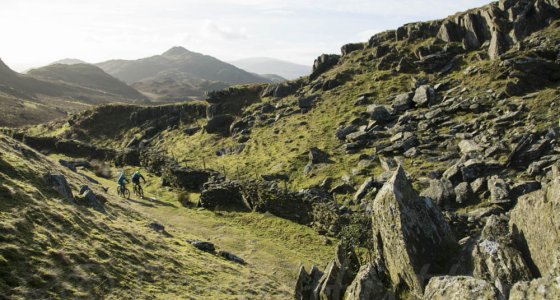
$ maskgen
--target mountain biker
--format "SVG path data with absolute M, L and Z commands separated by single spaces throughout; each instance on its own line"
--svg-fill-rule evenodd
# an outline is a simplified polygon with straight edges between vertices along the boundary
M 143 176 L 140 171 L 141 170 L 138 170 L 132 175 L 131 180 L 132 178 L 133 187 L 139 186 L 140 188 L 140 179 L 142 179 L 145 185 L 146 181 L 145 178 Z
M 128 183 L 129 182 L 127 178 L 126 174 L 123 169 L 123 171 L 121 171 L 118 177 L 117 181 L 119 190 L 124 190 L 126 187 L 126 183 Z

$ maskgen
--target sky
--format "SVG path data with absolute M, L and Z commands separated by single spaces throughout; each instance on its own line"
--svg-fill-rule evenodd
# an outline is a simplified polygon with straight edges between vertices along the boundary
M 395 29 L 405 23 L 443 18 L 456 12 L 487 4 L 488 0 L 254 0 L 29 0 L 0 0 L 0 59 L 16 71 L 42 66 L 63 58 L 76 58 L 95 63 L 111 59 L 136 59 L 162 53 L 173 46 L 182 46 L 192 51 L 210 55 L 228 61 L 251 57 L 272 57 L 310 66 L 316 57 L 323 53 L 339 53 L 342 45 L 352 42 L 365 42 L 375 33 L 390 29 Z

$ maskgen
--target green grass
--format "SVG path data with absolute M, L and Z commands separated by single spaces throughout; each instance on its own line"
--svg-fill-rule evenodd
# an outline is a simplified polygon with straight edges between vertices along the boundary
M 0 294 L 13 298 L 90 298 L 101 297 L 109 299 L 151 298 L 166 299 L 172 298 L 193 299 L 285 299 L 290 297 L 298 266 L 314 264 L 324 266 L 334 253 L 333 245 L 323 246 L 324 239 L 309 228 L 275 217 L 261 214 L 225 212 L 221 214 L 182 207 L 177 201 L 177 192 L 159 187 L 159 179 L 148 174 L 149 184 L 146 188 L 147 195 L 159 198 L 154 202 L 140 199 L 124 200 L 114 196 L 114 181 L 97 178 L 103 186 L 110 187 L 106 195 L 99 186 L 88 183 L 95 191 L 108 199 L 106 214 L 66 202 L 42 182 L 41 175 L 47 171 L 64 173 L 75 192 L 79 185 L 87 183 L 84 178 L 61 167 L 55 161 L 63 156 L 46 158 L 39 154 L 26 157 L 12 147 L 16 142 L 0 135 L 0 180 L 0 233 Z M 249 263 L 244 266 L 228 262 L 218 257 L 197 250 L 187 243 L 188 238 L 213 241 L 219 249 L 229 251 L 245 259 Z M 171 237 L 166 237 L 150 230 L 147 226 L 154 219 L 164 224 Z M 93 177 L 89 171 L 79 171 Z

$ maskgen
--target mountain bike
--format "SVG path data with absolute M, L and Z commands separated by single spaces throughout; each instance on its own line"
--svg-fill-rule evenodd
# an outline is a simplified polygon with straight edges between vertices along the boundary
M 142 199 L 144 198 L 144 194 L 143 189 L 140 184 L 134 184 L 133 186 L 133 190 L 134 194 L 138 196 Z
M 118 190 L 118 195 L 124 198 L 129 199 L 130 199 L 130 193 L 129 189 L 124 186 L 119 186 L 117 190 Z

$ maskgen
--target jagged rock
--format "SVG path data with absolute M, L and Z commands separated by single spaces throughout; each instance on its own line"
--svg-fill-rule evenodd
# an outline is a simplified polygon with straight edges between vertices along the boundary
M 215 247 L 213 243 L 209 242 L 193 240 L 194 241 L 188 241 L 191 245 L 200 250 L 206 252 L 214 253 L 215 251 Z
M 459 148 L 462 154 L 467 154 L 473 152 L 480 152 L 483 150 L 482 149 L 478 144 L 471 140 L 462 140 L 458 145 Z
M 310 80 L 314 80 L 315 79 L 328 70 L 337 64 L 339 63 L 340 57 L 339 55 L 329 54 L 331 55 L 325 54 L 324 54 L 320 56 L 314 61 L 313 70 L 310 76 Z
M 235 117 L 231 115 L 225 114 L 223 115 L 219 115 L 215 116 L 209 120 L 208 121 L 208 122 L 204 127 L 207 133 L 213 133 L 220 134 L 226 136 L 230 134 L 230 127 L 235 120 Z
M 536 181 L 530 181 L 526 182 L 520 182 L 513 185 L 510 190 L 510 196 L 513 200 L 517 200 L 520 196 L 539 190 L 542 186 L 540 182 Z
M 359 203 L 362 199 L 369 191 L 373 186 L 374 184 L 374 180 L 372 177 L 368 177 L 362 184 L 357 191 L 354 196 L 353 200 L 355 203 Z
M 499 204 L 503 203 L 507 203 L 511 202 L 509 195 L 509 187 L 507 183 L 501 178 L 495 175 L 488 179 L 488 189 L 490 192 L 491 199 L 491 203 Z
M 352 124 L 347 126 L 340 125 L 336 132 L 336 137 L 340 140 L 345 140 L 347 135 L 354 132 L 358 129 L 358 126 Z
M 455 202 L 460 204 L 464 204 L 468 202 L 472 196 L 472 192 L 468 183 L 464 182 L 463 182 L 459 184 L 454 188 L 454 192 L 456 196 Z
M 386 171 L 391 171 L 395 170 L 398 166 L 398 164 L 394 158 L 388 157 L 379 156 L 379 160 L 382 168 Z
M 49 172 L 48 173 L 44 175 L 44 180 L 45 180 L 47 184 L 51 185 L 57 192 L 67 200 L 71 202 L 74 202 L 74 197 L 72 193 L 72 191 L 65 176 L 61 174 L 53 174 Z
M 347 44 L 343 46 L 342 45 L 341 52 L 343 57 L 355 51 L 361 50 L 365 48 L 366 45 L 363 43 L 350 43 L 352 44 Z
M 521 243 L 525 246 L 522 250 L 527 261 L 531 263 L 532 271 L 543 276 L 555 276 L 560 274 L 560 231 L 557 229 L 560 228 L 560 192 L 560 178 L 555 178 L 551 184 L 540 190 L 520 197 L 516 205 L 511 212 L 509 225 L 512 232 L 518 235 Z
M 382 259 L 386 267 L 389 280 L 398 293 L 405 292 L 422 297 L 424 286 L 421 269 L 427 265 L 431 265 L 430 274 L 437 274 L 447 268 L 445 260 L 451 248 L 456 243 L 450 228 L 437 207 L 428 198 L 420 198 L 409 182 L 402 167 L 400 165 L 391 178 L 378 193 L 373 203 L 372 216 L 372 228 L 374 228 L 374 249 L 378 249 L 377 256 Z
M 194 135 L 196 133 L 202 129 L 198 126 L 192 126 L 194 127 L 190 127 L 183 130 L 184 133 L 190 136 Z
M 309 96 L 311 97 L 307 97 L 298 99 L 298 105 L 300 109 L 309 109 L 313 107 L 315 100 L 318 97 L 314 96 Z
M 367 107 L 367 112 L 372 120 L 380 122 L 385 122 L 391 120 L 392 117 L 386 106 L 373 104 Z
M 480 241 L 474 247 L 472 253 L 474 267 L 473 276 L 482 279 L 493 282 L 500 292 L 507 297 L 512 286 L 515 282 L 523 280 L 530 280 L 532 276 L 531 272 L 520 251 L 510 246 L 512 243 L 507 235 L 508 231 L 507 219 L 494 216 L 489 217 L 483 230 Z
M 413 103 L 412 101 L 413 93 L 403 93 L 405 94 L 401 94 L 396 97 L 392 104 L 392 108 L 397 112 L 403 112 L 409 109 Z
M 152 222 L 148 224 L 148 227 L 157 232 L 165 232 L 165 226 L 157 222 Z
M 499 293 L 492 284 L 480 279 L 466 276 L 442 276 L 440 277 L 432 277 L 426 287 L 423 299 L 428 300 L 462 300 L 466 299 L 489 300 L 499 299 Z
M 74 172 L 77 172 L 76 166 L 70 162 L 66 161 L 67 160 L 60 159 L 59 162 L 61 165 L 69 169 Z
M 560 299 L 560 276 L 556 277 L 547 277 L 543 278 L 535 279 L 531 281 L 524 281 L 516 283 L 511 290 L 509 300 L 535 300 L 556 299 Z
M 77 204 L 85 205 L 86 206 L 91 207 L 98 211 L 103 212 L 105 211 L 104 205 L 107 200 L 102 197 L 97 195 L 86 185 L 82 185 L 78 194 L 75 198 Z
M 444 207 L 449 204 L 454 200 L 455 195 L 452 183 L 448 180 L 444 178 L 440 180 L 435 179 L 429 180 L 429 186 L 421 192 L 420 196 L 431 198 L 439 207 Z
M 308 274 L 303 266 L 301 266 L 298 275 L 296 282 L 295 295 L 295 300 L 309 300 L 313 299 L 312 297 L 314 288 L 317 286 L 319 281 L 323 274 L 316 266 L 311 266 L 311 272 Z
M 315 164 L 326 163 L 330 162 L 329 158 L 329 154 L 320 149 L 316 148 L 317 147 L 313 147 L 309 149 L 308 157 L 309 155 L 309 161 L 311 164 Z
M 354 280 L 347 289 L 344 299 L 351 300 L 387 299 L 392 299 L 394 296 L 384 285 L 382 280 L 379 276 L 379 272 L 374 264 L 369 263 L 362 266 L 359 271 Z
M 314 299 L 333 300 L 342 298 L 348 285 L 350 284 L 356 273 L 358 268 L 357 258 L 355 254 L 352 250 L 345 249 L 340 243 L 337 249 L 337 255 L 336 259 L 330 262 L 326 268 L 324 273 L 314 289 L 313 292 Z
M 433 88 L 431 86 L 427 85 L 422 85 L 416 89 L 414 96 L 412 100 L 418 107 L 421 107 L 429 105 L 429 104 L 434 102 L 435 98 L 435 92 Z
M 244 265 L 246 264 L 245 260 L 244 260 L 238 256 L 226 251 L 220 250 L 219 252 L 218 250 L 218 255 L 222 257 L 227 260 L 240 264 Z

